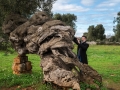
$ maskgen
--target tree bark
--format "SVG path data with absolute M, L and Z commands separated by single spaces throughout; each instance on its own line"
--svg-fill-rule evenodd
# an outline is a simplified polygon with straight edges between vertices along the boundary
M 41 64 L 40 66 L 42 67 L 44 76 L 44 81 L 53 83 L 61 87 L 72 88 L 76 90 L 80 90 L 80 86 L 79 83 L 81 82 L 85 82 L 89 84 L 94 84 L 99 89 L 100 87 L 94 82 L 97 81 L 101 83 L 102 83 L 102 78 L 98 72 L 88 65 L 84 64 L 83 64 L 80 62 L 79 61 L 76 55 L 76 54 L 73 53 L 72 49 L 74 48 L 72 40 L 73 40 L 75 32 L 70 26 L 66 26 L 65 23 L 62 22 L 58 20 L 50 20 L 48 16 L 43 12 L 40 12 L 36 13 L 27 21 L 22 24 L 21 24 L 16 27 L 12 28 L 12 25 L 19 21 L 20 20 L 19 18 L 17 22 L 15 18 L 11 21 L 11 17 L 4 22 L 11 22 L 9 23 L 4 23 L 3 25 L 3 29 L 9 36 L 11 42 L 17 52 L 18 52 L 19 56 L 24 56 L 29 53 L 31 53 L 38 54 L 41 58 Z M 29 67 L 30 63 L 30 62 L 26 64 L 30 70 L 31 68 Z

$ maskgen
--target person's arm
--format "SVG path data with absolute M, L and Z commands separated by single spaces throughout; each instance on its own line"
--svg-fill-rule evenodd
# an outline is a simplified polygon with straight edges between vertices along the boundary
M 79 44 L 79 48 L 80 47 L 83 49 L 87 49 L 89 46 L 89 44 Z
M 73 41 L 78 45 L 79 45 L 78 41 L 76 37 L 74 37 Z

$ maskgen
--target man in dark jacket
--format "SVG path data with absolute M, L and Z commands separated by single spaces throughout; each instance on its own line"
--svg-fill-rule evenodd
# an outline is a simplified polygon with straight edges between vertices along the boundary
M 87 56 L 86 52 L 89 46 L 90 45 L 86 43 L 87 37 L 86 36 L 82 36 L 81 41 L 77 38 L 75 37 L 73 41 L 78 45 L 77 52 L 78 57 L 81 63 L 82 62 L 84 64 L 88 64 Z

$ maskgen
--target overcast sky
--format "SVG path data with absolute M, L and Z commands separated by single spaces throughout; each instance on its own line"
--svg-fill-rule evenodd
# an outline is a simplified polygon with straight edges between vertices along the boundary
M 57 0 L 54 4 L 52 9 L 53 13 L 59 13 L 63 14 L 68 13 L 75 14 L 77 17 L 76 27 L 77 25 L 77 31 L 75 36 L 80 36 L 78 37 L 82 36 L 83 33 L 89 31 L 87 30 L 90 25 L 94 25 L 96 26 L 98 24 L 103 24 L 103 25 L 105 29 L 105 34 L 107 35 L 111 35 L 109 34 L 113 35 L 114 34 L 113 29 L 113 24 L 114 26 L 113 21 L 115 16 L 116 17 L 118 12 L 120 11 L 120 0 Z

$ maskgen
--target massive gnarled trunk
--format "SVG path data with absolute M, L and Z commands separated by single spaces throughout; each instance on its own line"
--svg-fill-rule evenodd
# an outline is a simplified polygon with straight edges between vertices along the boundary
M 31 71 L 31 65 L 29 61 L 25 61 L 24 59 L 19 59 L 26 56 L 25 55 L 29 53 L 38 54 L 41 58 L 41 66 L 43 70 L 44 77 L 44 81 L 53 83 L 61 87 L 74 88 L 72 89 L 80 90 L 80 86 L 79 83 L 81 82 L 85 82 L 90 84 L 94 84 L 99 90 L 99 88 L 95 83 L 95 81 L 99 81 L 100 83 L 102 82 L 102 78 L 101 77 L 96 70 L 95 70 L 88 65 L 80 63 L 78 59 L 74 53 L 72 51 L 73 47 L 73 43 L 72 41 L 74 37 L 75 31 L 69 26 L 67 26 L 62 22 L 58 20 L 50 20 L 48 16 L 43 12 L 37 12 L 28 20 L 24 18 L 19 15 L 16 15 L 16 14 L 8 16 L 8 17 L 3 24 L 3 29 L 5 33 L 9 35 L 9 38 L 13 46 L 18 53 L 19 60 L 18 59 L 14 61 L 13 70 L 14 70 L 16 64 L 15 63 L 18 62 L 19 62 L 19 65 L 17 64 L 20 69 L 15 69 L 16 71 L 19 70 L 18 72 L 21 73 L 25 71 L 26 69 L 22 68 L 27 66 L 28 67 L 28 71 Z M 23 62 L 24 64 L 22 67 Z M 25 64 L 27 63 L 29 63 L 30 64 Z

